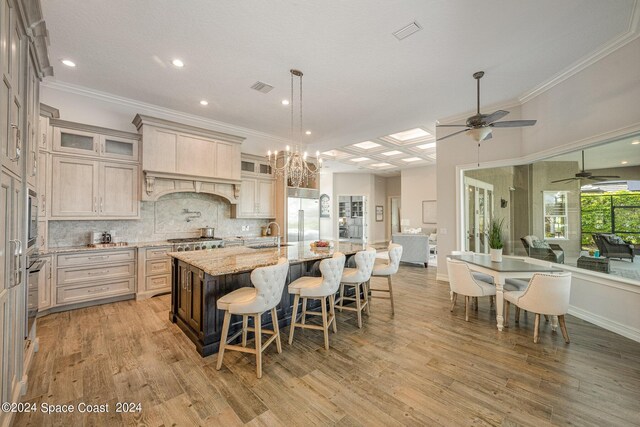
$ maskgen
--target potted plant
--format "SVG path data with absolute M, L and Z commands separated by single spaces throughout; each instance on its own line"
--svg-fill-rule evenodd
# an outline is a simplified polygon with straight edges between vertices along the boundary
M 502 262 L 503 239 L 502 241 L 503 226 L 504 218 L 499 220 L 495 219 L 491 221 L 489 233 L 489 242 L 491 261 L 494 262 Z

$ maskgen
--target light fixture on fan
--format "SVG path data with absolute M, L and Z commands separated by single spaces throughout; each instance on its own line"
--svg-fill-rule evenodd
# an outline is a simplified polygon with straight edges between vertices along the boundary
M 300 187 L 303 183 L 308 184 L 309 180 L 315 178 L 322 166 L 322 162 L 319 151 L 316 151 L 316 157 L 317 163 L 309 162 L 307 151 L 301 152 L 299 146 L 303 145 L 302 85 L 302 79 L 303 73 L 295 69 L 291 69 L 291 99 L 290 103 L 291 113 L 291 139 L 294 140 L 294 76 L 299 78 L 299 131 L 298 142 L 292 151 L 288 144 L 284 153 L 269 150 L 267 156 L 271 167 L 276 177 L 283 177 L 288 180 L 289 185 L 296 187 Z
M 470 136 L 475 140 L 478 142 L 485 140 L 488 136 L 492 134 L 492 129 L 489 127 L 483 127 L 479 128 L 473 128 L 467 131 L 466 134 Z

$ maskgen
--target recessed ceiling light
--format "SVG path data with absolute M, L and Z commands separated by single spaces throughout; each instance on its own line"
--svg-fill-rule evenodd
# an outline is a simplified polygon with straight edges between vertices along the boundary
M 209 104 L 207 100 L 201 100 L 200 103 L 203 106 L 207 106 Z
M 309 130 L 308 130 L 304 133 L 307 135 L 311 135 L 311 131 Z
M 350 160 L 353 162 L 361 162 L 370 160 L 369 158 L 363 157 L 357 157 L 359 158 L 354 158 Z
M 184 67 L 184 64 L 182 60 L 178 59 L 174 59 L 173 58 L 172 63 L 175 67 L 181 68 Z
M 372 164 L 369 166 L 374 167 L 385 167 L 392 166 L 391 164 L 382 162 L 383 163 L 378 163 Z
M 425 150 L 426 149 L 428 149 L 436 147 L 436 142 L 431 142 L 433 143 L 429 143 L 417 146 L 417 148 Z
M 383 152 L 382 154 L 386 156 L 392 156 L 400 154 L 404 154 L 402 152 L 397 150 L 392 150 L 394 151 Z
M 417 157 L 409 157 L 411 158 L 407 158 L 401 159 L 406 162 L 411 162 L 420 161 L 421 159 Z
M 628 161 L 621 161 L 621 164 L 625 165 L 623 164 L 628 164 Z
M 347 154 L 343 152 L 338 150 L 330 150 L 322 153 L 322 154 L 333 157 L 341 156 Z
M 421 128 L 417 128 L 389 135 L 392 138 L 403 142 L 415 139 L 424 137 L 432 135 L 430 133 Z
M 62 59 L 61 62 L 65 65 L 69 67 L 76 67 L 76 64 L 72 61 L 68 59 Z
M 382 145 L 371 141 L 365 141 L 360 143 L 354 144 L 351 146 L 357 147 L 363 149 L 370 149 L 374 148 L 379 147 Z
M 640 144 L 640 140 L 636 140 L 632 142 L 632 145 L 638 145 Z
M 289 105 L 290 101 L 289 103 L 289 100 L 285 99 L 281 101 L 282 105 Z

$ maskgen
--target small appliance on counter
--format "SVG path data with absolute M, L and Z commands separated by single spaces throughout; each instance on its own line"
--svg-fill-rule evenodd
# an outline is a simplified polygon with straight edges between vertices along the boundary
M 110 231 L 94 232 L 91 233 L 91 242 L 87 245 L 90 247 L 97 247 L 95 248 L 105 247 L 128 246 L 128 242 L 117 242 L 115 235 L 115 230 Z

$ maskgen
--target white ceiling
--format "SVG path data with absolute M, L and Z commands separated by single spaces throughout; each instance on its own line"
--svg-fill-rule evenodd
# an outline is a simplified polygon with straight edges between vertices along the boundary
M 55 67 L 54 79 L 287 138 L 290 126 L 290 112 L 280 101 L 290 97 L 290 67 L 304 71 L 304 128 L 313 131 L 305 140 L 321 151 L 341 147 L 420 126 L 433 133 L 435 120 L 472 109 L 475 104 L 475 83 L 470 74 L 484 69 L 482 104 L 493 104 L 513 99 L 540 84 L 628 31 L 636 0 L 590 0 L 486 1 L 398 0 L 391 1 L 223 0 L 118 0 L 52 1 L 43 1 L 44 14 L 50 34 L 50 55 Z M 399 42 L 391 33 L 416 20 L 424 29 Z M 266 95 L 248 88 L 259 79 L 276 87 Z M 65 57 L 77 62 L 77 68 L 67 68 L 57 61 Z M 179 70 L 170 64 L 173 58 L 181 58 L 186 66 Z M 210 101 L 206 108 L 199 104 L 201 98 Z

